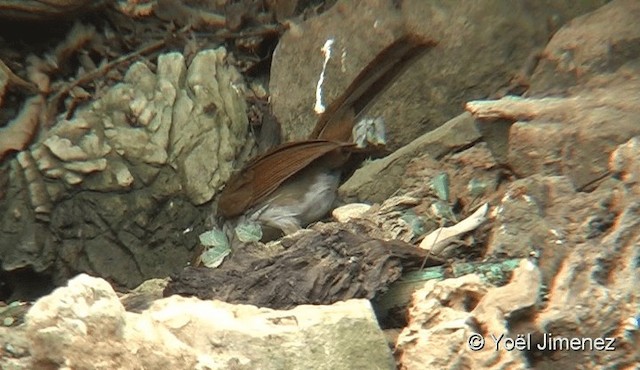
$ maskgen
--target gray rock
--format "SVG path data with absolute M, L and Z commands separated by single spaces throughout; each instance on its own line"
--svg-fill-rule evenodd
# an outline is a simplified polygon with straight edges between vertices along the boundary
M 244 161 L 254 143 L 249 139 L 243 80 L 238 72 L 226 63 L 225 49 L 198 52 L 190 66 L 186 66 L 182 55 L 174 53 L 159 56 L 156 74 L 143 63 L 132 64 L 123 81 L 106 91 L 102 97 L 78 110 L 74 118 L 58 122 L 38 141 L 12 161 L 9 173 L 7 195 L 0 206 L 9 210 L 9 216 L 0 220 L 0 258 L 4 272 L 26 267 L 38 272 L 47 270 L 60 283 L 78 270 L 103 276 L 120 285 L 133 287 L 146 279 L 176 272 L 187 264 L 197 241 L 197 231 L 208 211 L 196 207 L 211 200 L 230 175 L 236 160 Z

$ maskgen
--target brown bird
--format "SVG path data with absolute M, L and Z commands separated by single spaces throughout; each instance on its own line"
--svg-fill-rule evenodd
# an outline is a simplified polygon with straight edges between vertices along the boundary
M 380 152 L 380 147 L 360 149 L 353 141 L 352 133 L 356 124 L 371 103 L 414 61 L 433 45 L 434 41 L 411 35 L 407 35 L 398 39 L 378 54 L 358 75 L 343 94 L 334 101 L 320 117 L 309 140 L 283 144 L 250 161 L 245 167 L 230 179 L 220 195 L 217 213 L 227 219 L 244 219 L 259 223 L 263 229 L 263 240 L 272 240 L 283 234 L 289 234 L 325 216 L 330 210 L 337 196 L 337 189 L 341 181 L 351 174 L 367 154 Z

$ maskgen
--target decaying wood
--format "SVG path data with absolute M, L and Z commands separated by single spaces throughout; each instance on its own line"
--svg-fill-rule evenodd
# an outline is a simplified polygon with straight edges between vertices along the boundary
M 279 309 L 287 309 L 302 304 L 328 304 L 353 298 L 371 299 L 378 294 L 385 292 L 390 284 L 401 276 L 403 269 L 420 266 L 427 255 L 426 251 L 399 241 L 383 241 L 359 235 L 337 228 L 336 224 L 329 224 L 322 227 L 304 231 L 291 237 L 293 244 L 277 252 L 269 252 L 262 247 L 247 247 L 235 249 L 230 259 L 217 269 L 189 267 L 171 280 L 164 292 L 165 296 L 177 294 L 207 299 L 217 299 L 232 303 L 254 305 Z M 436 265 L 442 262 L 431 258 L 426 265 Z
M 185 5 L 183 0 L 159 0 L 154 11 L 157 17 L 167 21 L 171 21 L 181 26 L 191 25 L 192 27 L 197 29 L 201 28 L 220 29 L 227 27 L 227 20 L 225 16 L 208 11 L 203 8 L 196 8 Z

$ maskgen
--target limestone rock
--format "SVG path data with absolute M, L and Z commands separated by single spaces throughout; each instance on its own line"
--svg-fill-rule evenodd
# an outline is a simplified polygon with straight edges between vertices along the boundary
M 595 78 L 586 87 L 580 86 L 568 90 L 569 97 L 553 97 L 518 99 L 506 98 L 492 102 L 471 102 L 466 106 L 480 119 L 493 119 L 497 117 L 517 120 L 510 129 L 508 162 L 519 176 L 527 176 L 537 173 L 553 175 L 567 175 L 577 188 L 583 188 L 604 176 L 608 170 L 608 156 L 617 145 L 640 133 L 640 129 L 636 123 L 638 112 L 640 90 L 639 67 L 628 66 L 610 74 L 606 74 Z M 574 150 L 579 147 L 588 147 L 592 150 Z M 491 121 L 483 123 L 491 126 Z
M 336 221 L 341 222 L 346 222 L 352 219 L 357 218 L 361 218 L 371 207 L 370 205 L 361 203 L 352 203 L 337 208 L 332 211 L 332 215 Z
M 243 80 L 237 70 L 226 62 L 226 50 L 221 49 L 200 51 L 188 67 L 182 54 L 171 53 L 158 56 L 156 73 L 143 63 L 135 63 L 128 70 L 122 82 L 108 89 L 96 100 L 78 109 L 73 117 L 56 123 L 28 150 L 22 151 L 10 165 L 6 195 L 0 202 L 0 207 L 11 215 L 0 220 L 0 258 L 4 272 L 28 267 L 36 272 L 47 271 L 60 283 L 76 271 L 84 271 L 106 277 L 123 286 L 134 287 L 147 278 L 167 275 L 180 269 L 189 262 L 198 234 L 183 232 L 202 225 L 204 215 L 195 207 L 211 200 L 230 175 L 236 160 L 243 162 L 252 149 L 253 141 L 249 139 Z
M 232 67 L 225 63 L 226 53 L 220 49 L 201 52 L 194 59 L 186 74 L 186 89 L 179 91 L 176 98 L 174 115 L 180 118 L 180 123 L 172 126 L 172 134 L 169 144 L 173 151 L 169 154 L 169 163 L 178 170 L 187 196 L 196 204 L 201 204 L 210 200 L 230 176 L 237 156 L 242 148 L 251 142 L 247 137 L 248 123 L 243 92 L 244 87 L 240 74 Z M 192 91 L 192 97 L 187 91 Z
M 29 360 L 34 369 L 46 366 L 64 366 L 76 369 L 139 369 L 167 368 L 176 369 L 283 368 L 344 369 L 350 368 L 393 369 L 393 359 L 368 301 L 364 300 L 353 300 L 328 306 L 300 306 L 288 311 L 279 311 L 245 305 L 232 305 L 217 301 L 201 301 L 197 299 L 175 296 L 155 301 L 150 308 L 139 313 L 126 312 L 111 287 L 104 280 L 83 275 L 70 280 L 67 287 L 61 288 L 37 301 L 27 314 L 26 331 L 31 356 Z
M 603 187 L 591 193 L 576 192 L 566 177 L 536 175 L 510 183 L 492 212 L 493 224 L 488 239 L 487 256 L 527 257 L 531 253 L 538 253 L 545 283 L 549 284 L 567 256 L 571 253 L 571 246 L 589 239 L 597 238 L 608 231 L 619 212 L 619 195 L 609 187 Z M 614 189 L 618 186 L 614 183 L 609 185 Z
M 408 311 L 409 323 L 401 332 L 396 342 L 395 353 L 401 369 L 436 368 L 449 368 L 464 351 L 467 333 L 472 333 L 467 323 L 470 317 L 470 312 L 469 302 L 476 302 L 490 289 L 490 285 L 481 281 L 477 275 L 467 275 L 463 277 L 436 282 L 432 280 L 425 283 L 424 287 L 413 294 L 414 300 Z
M 416 216 L 411 209 L 420 203 L 418 194 L 408 194 L 400 196 L 392 197 L 380 204 L 375 204 L 371 206 L 359 216 L 355 216 L 348 219 L 342 227 L 352 230 L 354 233 L 365 234 L 371 237 L 387 241 L 396 240 L 400 240 L 409 243 L 415 238 L 420 235 L 421 230 L 417 230 L 407 217 Z
M 69 367 L 79 369 L 137 369 L 170 366 L 175 369 L 184 366 L 194 368 L 197 363 L 196 354 L 187 346 L 179 340 L 165 327 L 153 322 L 149 317 L 126 313 L 113 290 L 106 281 L 84 275 L 80 275 L 70 280 L 67 287 L 57 289 L 51 295 L 40 298 L 26 316 L 27 335 L 30 345 L 31 360 L 34 367 L 48 365 Z
M 29 354 L 29 346 L 30 344 L 27 338 L 25 325 L 21 325 L 14 327 L 10 327 L 0 326 L 0 341 L 3 347 L 0 351 L 0 366 L 4 369 L 27 370 L 33 369 L 30 355 Z
M 615 149 L 608 160 L 609 171 L 615 176 L 603 182 L 591 193 L 577 192 L 568 177 L 534 175 L 509 184 L 494 209 L 486 257 L 507 256 L 524 257 L 534 251 L 539 257 L 537 267 L 524 259 L 509 285 L 499 288 L 485 288 L 481 293 L 471 294 L 460 288 L 464 300 L 445 295 L 438 307 L 438 295 L 448 291 L 447 285 L 458 280 L 446 280 L 440 283 L 427 282 L 424 291 L 416 292 L 414 305 L 410 310 L 411 320 L 398 339 L 396 350 L 401 367 L 409 369 L 422 367 L 449 368 L 465 365 L 474 368 L 576 367 L 595 368 L 636 363 L 638 358 L 637 336 L 626 323 L 637 319 L 640 297 L 636 288 L 640 282 L 636 264 L 640 254 L 637 238 L 639 204 L 636 182 L 640 172 L 640 166 L 636 166 L 637 139 L 633 138 Z M 593 340 L 611 338 L 614 342 L 615 351 L 597 351 L 598 356 L 593 356 L 594 351 L 542 351 L 535 349 L 549 337 Z M 503 333 L 506 338 L 526 338 L 532 350 L 495 351 L 496 341 Z M 477 352 L 470 351 L 468 339 L 474 334 L 481 334 L 486 341 L 484 350 Z M 469 305 L 453 315 L 449 307 L 456 307 L 461 300 Z M 473 279 L 469 276 L 460 279 Z
M 552 359 L 541 357 L 555 366 L 566 367 L 583 367 L 622 366 L 632 363 L 637 364 L 640 357 L 640 349 L 638 345 L 638 336 L 626 330 L 626 323 L 632 318 L 637 317 L 640 298 L 638 287 L 640 280 L 637 262 L 640 258 L 640 239 L 637 232 L 640 227 L 640 201 L 636 198 L 629 202 L 605 236 L 586 240 L 573 246 L 571 252 L 563 262 L 562 267 L 554 278 L 552 288 L 549 292 L 547 306 L 537 316 L 535 322 L 541 332 L 550 333 L 555 337 L 602 338 L 610 338 L 614 340 L 613 350 L 601 351 L 595 360 L 589 351 L 557 351 Z
M 522 259 L 520 264 L 513 274 L 511 281 L 507 285 L 489 290 L 485 296 L 481 299 L 471 313 L 474 319 L 484 330 L 485 334 L 491 333 L 499 337 L 498 333 L 505 333 L 511 329 L 518 328 L 517 324 L 523 317 L 527 317 L 536 310 L 538 304 L 542 298 L 542 275 L 535 258 Z

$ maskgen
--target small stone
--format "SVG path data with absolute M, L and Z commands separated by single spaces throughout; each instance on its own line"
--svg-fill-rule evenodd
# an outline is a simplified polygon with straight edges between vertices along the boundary
M 133 183 L 134 179 L 132 175 L 126 166 L 122 165 L 115 171 L 116 180 L 118 184 L 119 185 L 123 187 L 129 187 Z
M 338 222 L 344 223 L 354 218 L 361 218 L 364 213 L 368 211 L 372 206 L 367 204 L 361 203 L 352 203 L 337 208 L 333 210 L 332 215 Z

